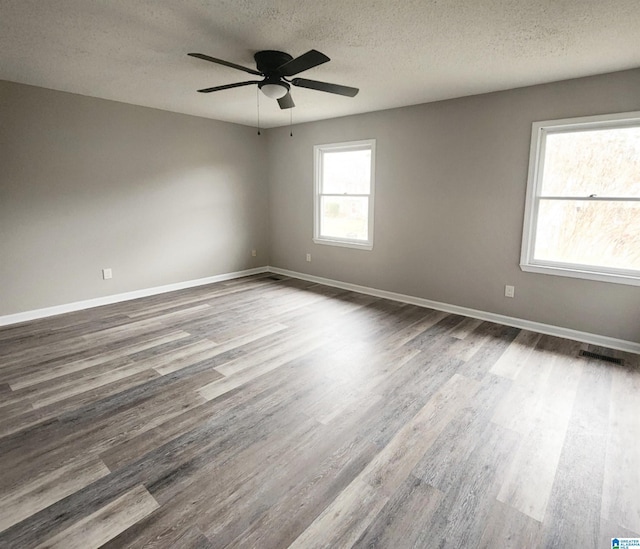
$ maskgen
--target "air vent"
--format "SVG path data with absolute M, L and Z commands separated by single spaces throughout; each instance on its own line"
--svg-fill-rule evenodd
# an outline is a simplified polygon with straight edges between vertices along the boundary
M 582 350 L 579 352 L 579 356 L 583 356 L 585 357 L 592 358 L 620 365 L 623 365 L 624 362 L 623 359 L 613 357 L 592 352 Z

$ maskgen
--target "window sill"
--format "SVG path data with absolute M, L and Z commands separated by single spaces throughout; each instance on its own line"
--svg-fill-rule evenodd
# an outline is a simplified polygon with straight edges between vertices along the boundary
M 314 238 L 313 242 L 317 244 L 351 248 L 369 251 L 373 249 L 373 244 L 368 242 L 364 243 L 361 243 L 349 241 L 335 240 L 324 238 Z
M 522 264 L 521 262 L 520 266 L 523 271 L 551 275 L 583 279 L 595 281 L 622 284 L 636 286 L 640 286 L 640 276 L 627 275 L 610 273 L 581 270 L 578 268 L 573 268 L 543 265 L 533 264 Z

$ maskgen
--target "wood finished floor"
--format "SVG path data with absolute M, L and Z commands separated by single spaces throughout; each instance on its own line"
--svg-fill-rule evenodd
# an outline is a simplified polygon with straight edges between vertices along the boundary
M 259 548 L 439 547 L 489 548 L 610 547 L 610 537 L 640 537 L 640 373 L 638 356 L 603 350 L 626 360 L 623 366 L 576 356 L 589 345 L 290 279 L 275 280 L 267 274 L 51 318 L 0 329 L 0 548 L 56 547 L 65 549 L 98 547 Z

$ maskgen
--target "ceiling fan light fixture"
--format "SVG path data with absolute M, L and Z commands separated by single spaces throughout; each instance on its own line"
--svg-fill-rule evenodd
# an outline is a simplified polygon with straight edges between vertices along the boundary
M 279 99 L 283 97 L 287 94 L 289 90 L 287 86 L 282 83 L 265 83 L 259 87 L 264 95 L 272 99 Z

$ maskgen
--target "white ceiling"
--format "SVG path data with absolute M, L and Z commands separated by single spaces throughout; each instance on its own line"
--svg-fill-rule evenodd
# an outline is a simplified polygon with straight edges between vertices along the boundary
M 256 86 L 251 86 L 207 94 L 195 93 L 200 88 L 254 79 L 247 73 L 186 56 L 187 52 L 199 52 L 254 68 L 253 53 L 263 49 L 277 49 L 297 56 L 313 48 L 329 55 L 331 61 L 298 76 L 361 88 L 355 99 L 299 88 L 291 91 L 297 106 L 292 110 L 294 123 L 323 119 L 638 67 L 640 63 L 640 0 L 313 0 L 0 0 L 0 79 L 249 125 L 256 126 Z M 289 111 L 281 111 L 274 100 L 261 97 L 260 117 L 264 128 L 289 124 Z

